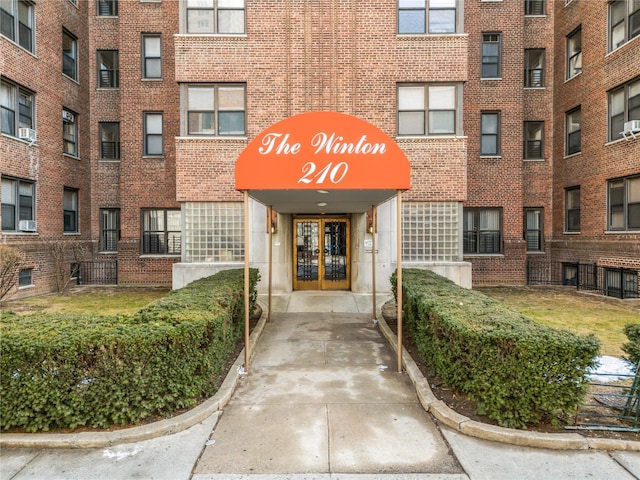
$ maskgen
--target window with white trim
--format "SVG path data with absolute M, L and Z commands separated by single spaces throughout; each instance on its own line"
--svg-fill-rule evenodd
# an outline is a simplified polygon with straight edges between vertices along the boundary
M 640 0 L 614 0 L 609 2 L 609 51 L 615 50 L 640 34 Z
M 142 68 L 142 75 L 143 79 L 162 79 L 161 34 L 142 34 L 142 59 L 143 63 Z
M 202 34 L 243 34 L 246 32 L 245 7 L 245 0 L 186 0 L 186 11 L 187 33 Z
M 5 134 L 17 137 L 19 132 L 19 128 L 24 128 L 35 129 L 35 95 L 29 90 L 2 77 L 0 80 L 0 130 Z
M 142 220 L 142 254 L 171 255 L 180 255 L 182 246 L 181 219 L 181 214 L 180 210 L 172 209 L 145 209 L 141 210 Z
M 1 184 L 1 226 L 3 231 L 20 231 L 22 226 L 21 222 L 35 220 L 35 204 L 36 200 L 35 189 L 35 183 L 32 181 L 12 178 L 2 177 Z
M 608 230 L 613 231 L 640 231 L 640 175 L 608 181 Z
M 623 130 L 625 122 L 633 120 L 640 120 L 640 77 L 609 92 L 608 96 L 609 104 L 609 141 L 613 141 L 618 139 L 623 138 Z
M 188 135 L 206 135 L 221 136 L 246 135 L 245 85 L 223 84 L 199 84 L 187 86 L 186 126 Z
M 21 0 L 0 0 L 0 34 L 19 45 L 30 52 L 34 53 L 35 37 L 35 18 L 34 14 L 35 6 L 33 1 Z
M 456 85 L 437 84 L 419 85 L 398 85 L 397 93 L 398 97 L 398 116 L 397 135 L 402 136 L 449 135 L 455 135 L 460 129 L 459 125 L 461 88 Z
M 62 34 L 62 73 L 72 79 L 78 81 L 78 51 L 77 38 L 69 32 L 63 29 Z
M 502 208 L 464 208 L 463 233 L 463 248 L 464 254 L 500 254 L 502 251 Z

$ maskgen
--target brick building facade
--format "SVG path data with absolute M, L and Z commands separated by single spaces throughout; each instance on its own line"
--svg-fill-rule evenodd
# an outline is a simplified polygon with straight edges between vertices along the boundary
M 311 111 L 337 111 L 365 120 L 396 141 L 411 164 L 411 188 L 402 195 L 403 264 L 435 269 L 466 285 L 483 284 L 525 284 L 528 258 L 640 268 L 639 204 L 640 139 L 609 138 L 611 122 L 622 118 L 611 109 L 622 99 L 624 121 L 640 119 L 636 86 L 640 73 L 637 2 L 453 0 L 317 1 L 67 0 L 58 2 L 2 1 L 3 28 L 2 35 L 3 128 L 0 140 L 3 218 L 1 241 L 25 250 L 18 296 L 52 289 L 54 269 L 45 252 L 47 239 L 89 244 L 93 261 L 117 260 L 119 284 L 183 284 L 201 275 L 240 264 L 244 258 L 242 196 L 235 188 L 235 161 L 252 140 L 278 121 Z M 389 290 L 388 278 L 395 268 L 397 219 L 394 199 L 378 206 L 376 232 L 372 234 L 367 211 L 334 210 L 329 221 L 322 211 L 279 211 L 273 219 L 275 291 L 305 288 L 300 272 L 329 274 L 328 262 L 348 266 L 350 290 L 371 291 L 371 235 L 376 235 L 376 288 Z M 267 275 L 267 208 L 252 201 L 249 218 L 251 237 L 249 259 Z M 34 141 L 18 138 L 29 118 L 10 118 L 10 108 L 20 110 L 19 98 L 32 99 Z M 310 227 L 323 231 L 310 241 L 325 255 L 303 256 Z M 566 231 L 567 218 L 580 214 L 580 230 Z M 567 65 L 575 70 L 584 50 L 584 69 L 567 78 Z M 567 155 L 570 132 L 572 148 L 581 131 L 581 150 Z M 329 244 L 339 238 L 345 250 L 338 256 Z M 35 231 L 25 231 L 19 220 L 35 220 Z M 568 119 L 585 123 L 568 133 Z M 619 31 L 620 4 L 624 4 L 622 39 Z M 75 144 L 63 130 L 68 133 L 75 128 Z M 581 43 L 572 35 L 581 30 Z

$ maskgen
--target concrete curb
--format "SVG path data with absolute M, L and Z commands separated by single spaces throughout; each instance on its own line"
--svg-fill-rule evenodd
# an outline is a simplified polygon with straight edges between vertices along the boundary
M 242 350 L 216 394 L 190 410 L 177 416 L 144 425 L 107 432 L 86 432 L 63 434 L 31 433 L 7 434 L 0 434 L 0 448 L 101 448 L 113 446 L 119 444 L 136 442 L 173 434 L 187 429 L 201 422 L 212 415 L 221 415 L 221 410 L 229 401 L 241 377 L 240 371 L 244 364 L 244 350 Z M 259 321 L 250 337 L 250 358 L 253 353 L 266 324 L 266 315 L 264 307 L 263 312 Z
M 402 359 L 405 370 L 416 388 L 417 394 L 424 409 L 444 424 L 466 435 L 482 439 L 514 445 L 559 450 L 585 450 L 590 449 L 612 451 L 640 451 L 640 441 L 594 438 L 588 438 L 576 433 L 546 433 L 512 429 L 476 422 L 458 413 L 449 407 L 443 402 L 435 397 L 427 381 L 407 350 L 403 347 Z M 378 319 L 379 328 L 397 355 L 397 337 L 391 330 L 381 314 Z

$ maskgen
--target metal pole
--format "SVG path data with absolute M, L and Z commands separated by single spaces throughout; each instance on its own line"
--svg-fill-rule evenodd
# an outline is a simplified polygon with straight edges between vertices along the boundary
M 372 290 L 373 296 L 372 294 L 373 301 L 372 320 L 374 323 L 377 321 L 376 314 L 376 239 L 375 241 L 376 235 L 376 207 L 375 204 L 372 208 L 372 273 L 372 281 L 373 285 Z
M 267 213 L 268 215 L 268 237 L 269 241 L 268 254 L 268 260 L 269 264 L 268 269 L 268 308 L 267 321 L 271 321 L 272 299 L 272 261 L 273 239 L 273 231 L 272 218 L 273 208 L 270 206 Z
M 397 341 L 398 373 L 402 373 L 402 340 L 403 336 L 402 321 L 402 205 L 401 190 L 397 190 L 397 195 Z
M 249 216 L 248 191 L 244 190 L 244 195 L 244 302 L 245 340 L 244 369 L 245 373 L 249 373 L 249 360 L 250 354 L 249 333 L 250 327 L 249 320 L 250 316 L 249 307 L 249 289 L 250 285 L 249 278 Z

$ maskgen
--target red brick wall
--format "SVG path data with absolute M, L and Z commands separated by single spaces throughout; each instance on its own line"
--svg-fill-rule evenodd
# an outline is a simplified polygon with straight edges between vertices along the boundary
M 602 265 L 640 267 L 640 232 L 607 233 L 607 180 L 640 173 L 640 139 L 608 142 L 608 91 L 633 79 L 640 75 L 640 37 L 636 38 L 612 52 L 608 53 L 608 7 L 606 2 L 574 2 L 565 6 L 563 2 L 555 2 L 555 29 L 556 44 L 555 55 L 555 106 L 554 153 L 555 157 L 553 189 L 554 211 L 552 255 L 555 260 L 566 260 L 596 262 Z M 565 112 L 579 105 L 582 109 L 582 152 L 565 158 Z M 582 25 L 582 73 L 565 82 L 566 35 Z M 565 188 L 579 185 L 581 189 L 581 233 L 564 235 L 565 209 Z
M 32 54 L 0 36 L 0 50 L 3 58 L 2 75 L 7 78 L 35 92 L 35 123 L 38 141 L 31 146 L 15 138 L 4 136 L 0 137 L 0 174 L 34 181 L 36 189 L 35 216 L 38 234 L 0 233 L 0 242 L 18 247 L 24 253 L 24 262 L 21 268 L 31 268 L 34 287 L 12 292 L 17 296 L 46 292 L 54 288 L 54 271 L 45 241 L 61 241 L 87 243 L 91 237 L 90 211 L 91 199 L 90 167 L 91 163 L 89 119 L 88 82 L 88 3 L 80 1 L 77 7 L 67 1 L 59 2 L 38 2 L 35 6 L 36 53 Z M 79 82 L 63 76 L 61 68 L 63 27 L 78 38 Z M 62 128 L 62 112 L 63 106 L 77 113 L 79 158 L 63 155 Z M 63 187 L 78 189 L 79 216 L 79 234 L 63 235 Z
M 523 174 L 522 141 L 523 123 L 526 117 L 523 108 L 525 96 L 523 82 L 525 37 L 524 20 L 524 8 L 522 2 L 465 2 L 465 29 L 469 34 L 469 78 L 464 91 L 464 113 L 465 133 L 468 137 L 468 197 L 464 207 L 498 207 L 502 209 L 503 255 L 465 256 L 465 260 L 473 262 L 473 284 L 524 284 L 525 247 L 522 231 L 524 178 Z M 501 79 L 481 80 L 481 45 L 483 32 L 501 32 L 502 61 Z M 501 122 L 501 153 L 499 157 L 481 157 L 480 152 L 480 119 L 482 111 L 499 111 Z

